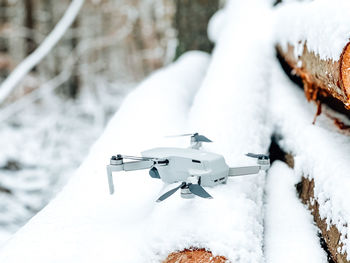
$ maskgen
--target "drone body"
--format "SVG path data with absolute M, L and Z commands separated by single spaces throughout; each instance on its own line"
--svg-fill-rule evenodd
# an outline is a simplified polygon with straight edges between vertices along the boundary
M 258 173 L 261 170 L 267 170 L 270 166 L 270 162 L 268 156 L 259 154 L 248 154 L 246 155 L 257 159 L 257 165 L 231 168 L 227 165 L 223 156 L 218 154 L 204 151 L 199 149 L 202 142 L 211 142 L 209 139 L 197 133 L 191 136 L 191 148 L 155 148 L 142 152 L 142 157 L 124 156 L 122 155 L 112 156 L 110 163 L 107 167 L 107 171 L 110 193 L 113 194 L 114 188 L 112 173 L 116 171 L 128 171 L 144 169 L 150 169 L 149 173 L 152 178 L 160 179 L 166 183 L 174 183 L 181 182 L 179 186 L 163 194 L 157 201 L 163 201 L 181 188 L 181 197 L 186 198 L 191 198 L 197 196 L 204 198 L 212 198 L 203 187 L 213 187 L 219 184 L 226 183 L 229 176 L 238 176 Z M 126 163 L 125 160 L 133 160 Z
M 190 148 L 156 148 L 142 152 L 142 157 L 151 157 L 164 158 L 169 161 L 168 165 L 154 165 L 159 174 L 159 179 L 161 179 L 168 184 L 185 181 L 190 177 L 194 177 L 197 176 L 201 178 L 201 185 L 205 187 L 212 187 L 218 184 L 226 182 L 229 169 L 228 165 L 226 164 L 223 156 L 218 154 L 203 151 Z

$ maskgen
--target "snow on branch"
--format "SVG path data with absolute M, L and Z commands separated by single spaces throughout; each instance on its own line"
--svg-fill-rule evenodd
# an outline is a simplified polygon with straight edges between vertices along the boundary
M 73 0 L 70 5 L 67 9 L 64 15 L 52 31 L 37 49 L 19 64 L 15 69 L 5 80 L 0 87 L 0 104 L 2 104 L 7 97 L 16 86 L 28 72 L 40 62 L 52 49 L 62 37 L 66 31 L 71 25 L 75 19 L 80 9 L 84 2 L 84 0 Z

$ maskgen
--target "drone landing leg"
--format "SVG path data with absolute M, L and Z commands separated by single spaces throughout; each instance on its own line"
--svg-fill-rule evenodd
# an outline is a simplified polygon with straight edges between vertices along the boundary
M 124 169 L 123 168 L 122 165 L 107 165 L 107 173 L 109 188 L 110 194 L 113 194 L 114 192 L 114 185 L 112 176 L 112 172 L 116 171 L 120 171 Z

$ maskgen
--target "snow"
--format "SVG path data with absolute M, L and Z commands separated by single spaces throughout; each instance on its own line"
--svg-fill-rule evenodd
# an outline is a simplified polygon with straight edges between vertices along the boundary
M 226 8 L 225 8 L 218 10 L 210 19 L 208 25 L 208 38 L 214 43 L 216 43 L 219 38 L 220 34 L 222 33 L 222 29 L 225 28 L 225 24 L 227 23 L 227 15 Z
M 227 24 L 218 37 L 212 59 L 202 85 L 196 96 L 190 113 L 189 124 L 192 129 L 204 134 L 215 142 L 204 146 L 206 150 L 217 152 L 224 155 L 227 163 L 231 166 L 247 165 L 252 164 L 252 160 L 243 155 L 248 152 L 266 153 L 269 145 L 271 132 L 266 114 L 268 100 L 269 70 L 273 49 L 270 39 L 270 25 L 268 5 L 258 1 L 230 1 L 227 6 L 225 12 L 231 16 L 227 18 Z M 210 191 L 214 198 L 213 202 L 218 210 L 214 214 L 223 215 L 229 222 L 219 220 L 219 224 L 215 225 L 214 233 L 210 240 L 221 244 L 221 249 L 217 250 L 213 243 L 209 246 L 211 250 L 225 256 L 232 262 L 264 262 L 262 247 L 263 241 L 263 191 L 265 180 L 263 173 L 256 175 L 232 179 L 225 186 L 217 187 Z M 202 237 L 202 246 L 208 247 Z M 255 21 L 260 21 L 259 25 Z
M 301 55 L 304 47 L 306 41 L 308 50 L 319 55 L 322 60 L 330 59 L 334 61 L 338 61 L 344 48 L 349 41 L 350 35 L 350 16 L 348 15 L 350 11 L 350 1 L 346 0 L 317 0 L 310 2 L 294 2 L 281 4 L 276 8 L 275 16 L 276 42 L 281 44 L 282 48 L 286 49 L 288 43 L 296 47 L 296 56 Z
M 248 1 L 229 1 L 225 11 L 231 15 L 216 44 L 212 60 L 203 84 L 196 97 L 190 115 L 190 125 L 196 130 L 210 137 L 216 143 L 207 149 L 221 148 L 216 150 L 225 155 L 231 165 L 248 161 L 242 154 L 249 152 L 264 152 L 268 149 L 270 131 L 266 111 L 268 102 L 269 70 L 274 47 L 270 41 L 271 31 L 270 11 L 267 4 L 258 0 Z M 257 26 L 256 21 L 262 21 Z
M 73 22 L 78 14 L 79 11 L 85 0 L 73 0 L 70 4 L 65 13 L 61 19 L 52 31 L 40 45 L 37 49 L 18 65 L 13 71 L 1 84 L 0 89 L 0 104 L 2 104 L 10 93 L 23 78 L 36 65 L 48 54 L 61 38 Z
M 294 174 L 293 170 L 283 163 L 278 161 L 273 164 L 269 171 L 266 184 L 266 205 L 265 209 L 266 213 L 265 220 L 265 252 L 266 262 L 271 263 L 289 262 L 310 263 L 317 263 L 328 262 L 326 253 L 320 246 L 320 241 L 317 235 L 318 228 L 313 225 L 313 218 L 309 211 L 302 204 L 297 196 L 295 185 L 300 181 L 300 176 Z
M 273 69 L 274 72 L 272 81 L 271 100 L 275 102 L 271 104 L 271 117 L 274 124 L 276 133 L 283 137 L 281 144 L 285 151 L 292 153 L 295 157 L 295 171 L 300 176 L 302 175 L 310 179 L 314 178 L 315 182 L 314 195 L 319 204 L 319 210 L 321 218 L 326 219 L 328 226 L 333 223 L 341 232 L 341 242 L 343 242 L 342 252 L 347 252 L 349 260 L 350 258 L 350 240 L 345 238 L 349 233 L 350 219 L 350 207 L 348 201 L 350 198 L 350 179 L 349 175 L 350 165 L 350 142 L 348 136 L 340 133 L 331 120 L 324 114 L 318 117 L 316 125 L 311 125 L 316 111 L 316 104 L 307 102 L 302 91 L 292 83 L 287 78 L 282 71 L 276 64 Z M 328 112 L 327 108 L 323 105 L 323 113 Z
M 129 95 L 121 108 L 108 126 L 105 132 L 92 149 L 89 156 L 59 196 L 38 214 L 5 245 L 0 256 L 0 262 L 75 262 L 79 261 L 90 262 L 146 262 L 153 262 L 164 258 L 166 254 L 180 244 L 187 245 L 193 239 L 190 230 L 199 228 L 198 221 L 203 214 L 203 207 L 207 207 L 207 203 L 200 199 L 182 201 L 178 195 L 168 200 L 168 205 L 153 202 L 165 190 L 163 182 L 148 177 L 147 170 L 115 175 L 116 195 L 109 196 L 105 167 L 111 155 L 119 152 L 136 154 L 145 149 L 157 146 L 187 144 L 183 139 L 164 139 L 164 135 L 175 134 L 185 129 L 185 122 L 193 97 L 206 70 L 209 59 L 208 55 L 200 52 L 192 52 L 183 56 L 173 65 L 154 74 Z M 206 235 L 212 228 L 206 227 L 201 235 Z M 190 216 L 199 212 L 196 221 Z M 212 216 L 211 223 L 217 218 Z M 202 204 L 196 209 L 196 203 Z M 164 245 L 162 239 L 166 239 Z

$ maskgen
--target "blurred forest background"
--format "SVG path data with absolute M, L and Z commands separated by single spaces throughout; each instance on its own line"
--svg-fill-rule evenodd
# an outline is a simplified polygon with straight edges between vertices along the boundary
M 207 37 L 207 24 L 210 17 L 225 1 L 215 0 L 86 0 L 76 19 L 58 43 L 41 62 L 36 65 L 21 81 L 0 106 L 0 246 L 21 226 L 47 204 L 50 199 L 59 191 L 87 155 L 90 147 L 102 132 L 109 119 L 118 108 L 126 94 L 139 82 L 153 71 L 168 64 L 188 50 L 198 49 L 210 52 L 213 47 Z M 0 92 L 1 84 L 18 65 L 40 45 L 64 14 L 71 1 L 65 0 L 0 0 Z

